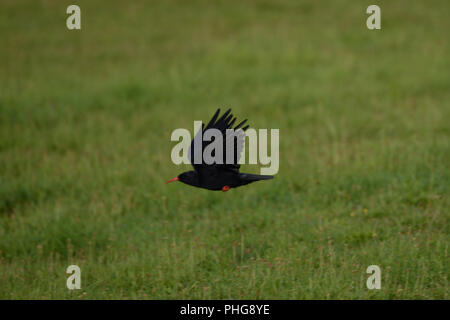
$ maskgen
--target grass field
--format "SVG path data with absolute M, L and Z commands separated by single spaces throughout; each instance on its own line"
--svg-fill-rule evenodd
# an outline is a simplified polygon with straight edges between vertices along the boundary
M 0 299 L 227 299 L 448 299 L 450 190 L 450 84 L 449 1 L 248 1 L 41 1 L 5 0 L 0 3 Z M 177 183 L 165 185 L 165 181 L 188 169 L 189 165 L 175 166 L 170 159 L 170 133 L 177 128 L 193 129 L 193 120 L 209 120 L 217 107 L 231 107 L 238 118 L 248 118 L 253 128 L 280 128 L 280 170 L 275 179 L 222 193 L 206 191 Z M 66 7 L 74 2 L 82 8 L 82 30 L 69 32 L 66 27 Z M 72 263 L 81 267 L 83 289 L 71 291 L 66 288 L 66 268 Z M 371 31 L 366 28 L 366 7 L 374 2 L 381 7 L 382 29 Z M 382 271 L 382 290 L 366 289 L 366 267 L 378 264 Z M 242 171 L 259 173 L 258 166 L 244 165 Z

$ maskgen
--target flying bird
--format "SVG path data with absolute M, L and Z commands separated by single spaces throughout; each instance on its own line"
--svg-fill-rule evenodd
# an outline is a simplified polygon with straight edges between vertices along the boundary
M 194 170 L 181 173 L 180 175 L 167 181 L 167 183 L 179 181 L 192 186 L 216 191 L 221 190 L 225 192 L 232 188 L 236 188 L 256 181 L 272 179 L 274 176 L 243 173 L 238 172 L 240 168 L 239 161 L 244 148 L 245 138 L 245 131 L 250 125 L 243 126 L 247 121 L 247 119 L 241 122 L 233 128 L 236 119 L 231 113 L 231 109 L 227 110 L 219 119 L 220 110 L 219 108 L 206 126 L 202 122 L 202 127 L 192 141 L 189 149 L 188 156 Z M 209 129 L 218 129 L 222 135 L 223 149 L 222 155 L 223 161 L 215 161 L 209 164 L 202 160 L 198 165 L 194 159 L 197 159 L 198 155 L 202 156 L 204 150 L 215 140 L 207 141 L 201 140 L 200 144 L 193 143 L 200 134 L 202 136 Z M 233 129 L 235 134 L 234 135 L 226 134 L 227 129 Z M 227 143 L 230 139 L 234 139 L 234 143 Z M 227 159 L 227 154 L 229 154 L 231 159 Z

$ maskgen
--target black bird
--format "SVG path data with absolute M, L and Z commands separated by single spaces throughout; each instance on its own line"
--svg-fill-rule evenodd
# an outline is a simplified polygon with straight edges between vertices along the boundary
M 231 108 L 227 111 L 218 119 L 220 109 L 218 109 L 206 127 L 202 123 L 202 127 L 198 134 L 202 134 L 209 129 L 217 129 L 222 133 L 223 149 L 223 159 L 222 163 L 213 162 L 212 164 L 207 164 L 203 161 L 199 164 L 194 163 L 194 156 L 198 151 L 202 155 L 205 148 L 214 141 L 201 141 L 201 150 L 196 150 L 194 146 L 195 136 L 192 141 L 189 152 L 189 158 L 194 170 L 181 173 L 180 175 L 166 182 L 179 181 L 189 185 L 210 190 L 218 190 L 227 191 L 231 188 L 234 188 L 251 183 L 256 181 L 272 179 L 274 176 L 243 173 L 239 172 L 240 165 L 238 163 L 244 147 L 245 139 L 245 131 L 249 126 L 241 127 L 246 123 L 247 119 L 238 124 L 234 129 L 235 136 L 230 135 L 226 135 L 226 130 L 231 129 L 236 120 L 231 113 Z M 226 146 L 231 144 L 226 143 L 226 139 L 235 139 L 233 144 L 234 150 L 227 150 Z M 226 161 L 226 152 L 234 154 L 233 161 Z

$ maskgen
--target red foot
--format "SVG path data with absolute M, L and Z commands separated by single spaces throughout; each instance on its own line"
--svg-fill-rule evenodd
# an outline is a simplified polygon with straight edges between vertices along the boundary
M 229 190 L 230 188 L 231 187 L 227 185 L 222 187 L 222 191 L 225 192 Z

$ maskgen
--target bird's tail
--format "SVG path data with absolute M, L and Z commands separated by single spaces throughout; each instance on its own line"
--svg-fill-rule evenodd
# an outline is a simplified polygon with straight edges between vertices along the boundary
M 265 175 L 259 175 L 255 174 L 241 173 L 240 176 L 241 181 L 250 182 L 252 182 L 262 180 L 267 180 L 275 178 L 273 177 L 275 176 Z

